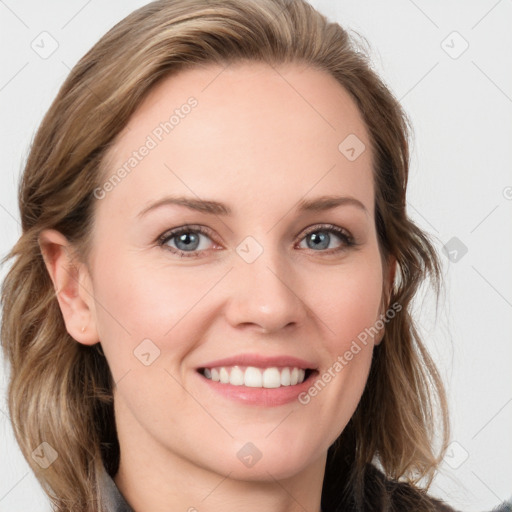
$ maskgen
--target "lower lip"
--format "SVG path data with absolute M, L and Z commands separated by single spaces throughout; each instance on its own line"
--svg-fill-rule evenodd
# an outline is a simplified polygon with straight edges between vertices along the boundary
M 297 400 L 298 395 L 305 391 L 310 387 L 312 380 L 317 372 L 313 372 L 305 381 L 300 384 L 287 386 L 282 386 L 278 388 L 254 388 L 243 386 L 237 386 L 229 384 L 225 384 L 208 379 L 198 372 L 199 378 L 213 390 L 225 397 L 244 404 L 271 407 L 283 405 Z

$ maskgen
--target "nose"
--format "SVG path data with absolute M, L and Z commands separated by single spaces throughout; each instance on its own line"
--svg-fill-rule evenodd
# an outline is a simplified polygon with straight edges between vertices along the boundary
M 293 267 L 277 249 L 271 249 L 266 248 L 256 260 L 250 263 L 238 255 L 234 255 L 234 269 L 230 272 L 229 295 L 225 312 L 228 322 L 235 328 L 253 329 L 262 333 L 271 333 L 298 325 L 304 317 L 306 312 L 306 307 L 301 295 L 300 283 L 294 275 Z

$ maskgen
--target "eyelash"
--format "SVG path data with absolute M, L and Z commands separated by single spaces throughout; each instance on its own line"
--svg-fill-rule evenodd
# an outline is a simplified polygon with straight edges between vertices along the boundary
M 209 229 L 202 226 L 190 225 L 187 225 L 168 231 L 159 236 L 157 240 L 157 245 L 181 257 L 188 258 L 200 257 L 205 250 L 197 251 L 185 251 L 165 245 L 168 242 L 179 235 L 187 233 L 196 233 L 203 234 L 212 240 L 212 235 Z M 357 245 L 352 236 L 345 230 L 337 226 L 330 224 L 321 224 L 314 226 L 301 235 L 299 242 L 312 233 L 321 232 L 334 233 L 342 241 L 343 245 L 337 248 L 318 251 L 307 249 L 315 253 L 320 253 L 325 255 L 329 255 L 340 252 Z

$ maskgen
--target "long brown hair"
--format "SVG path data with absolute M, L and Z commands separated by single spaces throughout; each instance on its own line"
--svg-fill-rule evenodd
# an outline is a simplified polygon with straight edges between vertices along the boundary
M 338 24 L 329 21 L 303 0 L 158 0 L 134 12 L 111 29 L 73 68 L 42 122 L 31 148 L 19 189 L 22 235 L 7 257 L 13 261 L 2 288 L 3 319 L 1 333 L 3 349 L 10 363 L 9 409 L 16 438 L 29 464 L 51 499 L 56 511 L 99 510 L 101 497 L 98 482 L 103 463 L 111 475 L 116 474 L 119 456 L 112 399 L 112 380 L 106 360 L 97 349 L 76 343 L 68 334 L 38 243 L 38 235 L 46 228 L 58 229 L 75 246 L 81 259 L 87 260 L 95 199 L 93 190 L 101 184 L 106 165 L 105 155 L 142 100 L 160 79 L 199 63 L 228 64 L 243 60 L 260 61 L 275 65 L 293 62 L 303 63 L 329 73 L 351 94 L 363 117 L 371 139 L 375 188 L 375 220 L 382 255 L 396 258 L 398 274 L 386 304 L 399 303 L 402 311 L 387 323 L 383 342 L 375 349 L 369 378 L 358 408 L 343 433 L 329 451 L 322 503 L 334 503 L 338 483 L 361 504 L 365 493 L 364 476 L 370 462 L 378 463 L 387 478 L 429 482 L 438 466 L 449 436 L 445 394 L 438 372 L 423 345 L 410 312 L 411 302 L 420 284 L 430 275 L 436 289 L 440 281 L 439 261 L 429 237 L 410 220 L 405 209 L 409 159 L 409 125 L 402 107 L 371 68 L 367 55 Z M 44 470 L 30 454 L 44 441 L 57 451 L 59 457 Z

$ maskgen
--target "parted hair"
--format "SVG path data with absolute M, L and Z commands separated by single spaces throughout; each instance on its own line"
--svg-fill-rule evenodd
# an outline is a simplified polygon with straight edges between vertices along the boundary
M 19 200 L 22 234 L 4 261 L 11 264 L 2 286 L 1 344 L 10 366 L 8 402 L 13 429 L 22 452 L 57 511 L 101 511 L 100 475 L 104 466 L 112 476 L 118 471 L 119 451 L 113 405 L 113 382 L 107 362 L 99 349 L 77 343 L 66 330 L 53 285 L 43 259 L 38 238 L 43 229 L 55 229 L 65 235 L 83 261 L 88 261 L 96 190 L 108 169 L 106 155 L 136 109 L 158 81 L 186 68 L 204 64 L 230 65 L 250 61 L 264 62 L 276 67 L 290 63 L 302 63 L 330 74 L 351 95 L 364 120 L 370 138 L 375 189 L 375 222 L 383 261 L 396 260 L 397 269 L 391 292 L 383 295 L 383 305 L 400 304 L 400 311 L 386 323 L 383 342 L 375 347 L 368 381 L 357 409 L 344 431 L 329 449 L 322 496 L 323 510 L 374 510 L 367 504 L 375 502 L 375 510 L 436 510 L 425 492 L 442 459 L 449 433 L 445 390 L 435 365 L 424 346 L 412 315 L 412 301 L 422 283 L 428 280 L 439 295 L 441 279 L 440 262 L 430 237 L 410 220 L 406 207 L 411 126 L 400 104 L 374 70 L 364 44 L 301 0 L 158 0 L 136 10 L 108 31 L 71 70 L 34 137 L 19 185 Z M 58 453 L 58 458 L 45 470 L 32 458 L 32 452 L 45 441 Z M 413 504 L 413 508 L 400 508 L 404 503 Z

